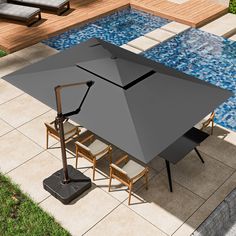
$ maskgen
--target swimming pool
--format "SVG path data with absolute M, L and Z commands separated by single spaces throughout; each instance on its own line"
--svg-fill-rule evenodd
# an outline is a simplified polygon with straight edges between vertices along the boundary
M 152 60 L 159 62 L 202 80 L 232 91 L 235 95 L 216 109 L 216 123 L 232 130 L 236 131 L 236 42 L 231 41 L 196 29 L 190 29 L 174 37 L 143 53 L 144 56 Z M 139 11 L 128 8 L 97 20 L 77 29 L 73 29 L 42 42 L 58 50 L 63 50 L 79 43 L 93 37 L 100 38 L 119 46 L 168 23 L 168 20 Z
M 68 31 L 59 35 L 43 41 L 45 44 L 58 50 L 63 50 L 69 48 L 82 42 L 90 38 L 95 37 L 99 38 L 114 44 L 120 46 L 134 39 L 166 24 L 171 21 L 140 11 L 129 8 L 122 10 L 118 11 L 112 14 L 87 24 L 81 27 L 74 29 Z

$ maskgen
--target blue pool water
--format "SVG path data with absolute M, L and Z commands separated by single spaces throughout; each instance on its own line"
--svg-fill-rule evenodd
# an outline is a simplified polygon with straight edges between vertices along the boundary
M 62 50 L 71 47 L 89 39 L 89 38 L 96 37 L 117 45 L 119 46 L 128 42 L 145 34 L 170 22 L 169 20 L 129 8 L 127 8 L 105 17 L 87 24 L 84 26 L 79 28 L 73 29 L 44 41 L 43 42 L 49 46 L 54 48 L 58 50 Z
M 226 102 L 221 105 L 216 111 L 216 123 L 232 130 L 236 131 L 236 42 L 235 42 L 194 29 L 191 29 L 143 53 L 144 56 L 152 60 L 159 62 L 200 79 L 229 90 L 233 91 L 235 95 Z M 79 43 L 93 37 L 100 38 L 119 46 L 157 28 L 161 27 L 169 22 L 168 20 L 135 10 L 130 9 L 126 9 L 90 23 L 80 28 L 70 30 L 64 33 L 42 42 L 58 50 L 63 50 Z

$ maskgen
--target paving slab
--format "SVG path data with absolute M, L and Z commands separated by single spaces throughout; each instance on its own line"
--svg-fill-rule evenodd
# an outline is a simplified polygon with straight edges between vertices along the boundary
M 1 119 L 0 120 L 0 136 L 1 136 L 9 132 L 14 129 L 14 128 Z
M 236 34 L 232 36 L 228 39 L 235 41 L 236 41 Z
M 95 225 L 120 204 L 120 202 L 99 188 L 93 186 L 83 194 L 68 205 L 64 205 L 59 201 L 53 197 L 50 197 L 41 203 L 40 202 L 40 206 L 46 211 L 56 218 L 59 223 L 73 235 L 82 235 Z
M 121 46 L 123 48 L 134 53 L 138 54 L 142 52 L 142 51 L 129 45 L 125 44 Z
M 6 173 L 13 169 L 22 164 L 36 155 L 43 151 L 43 149 L 28 138 L 26 137 L 18 131 L 14 130 L 0 137 L 0 172 L 5 173 Z
M 45 199 L 46 198 L 51 195 L 43 188 L 43 180 L 58 170 L 62 168 L 62 165 L 60 161 L 49 153 L 45 151 L 45 152 L 41 153 L 22 165 L 7 174 L 12 180 L 20 186 L 21 190 L 30 195 L 31 198 L 38 203 Z
M 235 169 L 236 169 L 236 146 L 229 142 L 223 139 L 221 139 L 214 135 L 211 135 L 213 136 L 209 136 L 204 142 L 202 142 L 198 149 L 202 152 L 205 153 L 210 156 Z
M 171 235 L 193 214 L 202 204 L 204 200 L 190 191 L 178 184 L 174 182 L 174 193 L 169 192 L 168 183 L 166 176 L 159 174 L 153 178 L 150 182 L 148 190 L 143 188 L 134 195 L 131 199 L 131 204 L 129 207 L 134 211 L 150 222 L 158 228 L 167 234 Z M 128 207 L 128 203 L 126 199 L 125 203 Z
M 19 131 L 33 140 L 38 144 L 44 148 L 46 148 L 46 127 L 44 123 L 47 122 L 49 123 L 50 122 L 54 120 L 56 116 L 56 111 L 52 110 L 50 110 L 42 115 L 26 123 L 18 128 Z M 49 146 L 51 146 L 57 143 L 58 141 L 50 136 L 49 137 Z
M 22 68 L 26 66 L 31 64 L 30 61 L 27 60 L 23 58 L 10 54 L 5 56 L 1 58 L 0 59 L 0 78 L 6 75 Z
M 218 189 L 235 170 L 232 168 L 223 164 L 223 163 L 202 153 L 201 154 L 205 162 L 204 165 L 200 160 L 194 150 L 192 152 L 188 154 L 185 158 L 176 164 L 171 166 L 171 170 L 172 178 L 176 182 L 180 184 L 202 198 L 207 199 Z M 163 174 L 167 177 L 166 170 L 163 170 Z M 175 194 L 175 185 L 173 185 L 173 190 Z
M 157 29 L 146 34 L 144 36 L 157 41 L 162 42 L 175 36 L 175 34 L 165 30 L 158 28 L 160 29 Z
M 17 88 L 11 84 L 2 79 L 0 79 L 0 104 L 4 103 L 18 96 L 23 94 L 24 92 L 21 90 Z
M 136 48 L 142 51 L 145 51 L 159 44 L 160 43 L 156 41 L 143 36 L 140 37 L 131 41 L 127 43 L 128 45 Z
M 45 58 L 55 54 L 59 52 L 59 51 L 48 46 L 42 43 L 39 43 L 34 45 L 18 51 L 12 54 L 13 55 L 18 57 L 23 58 L 28 61 L 32 63 L 38 62 L 39 61 Z
M 95 236 L 114 235 L 112 236 L 128 235 L 133 236 L 131 235 L 140 236 L 165 236 L 167 235 L 157 228 L 125 206 L 121 205 L 117 208 L 101 221 L 98 224 L 85 234 L 87 236 L 92 236 L 97 235 Z
M 44 113 L 52 109 L 31 96 L 27 94 L 23 94 L 5 103 L 0 105 L 0 111 L 1 109 L 0 118 L 1 118 L 11 125 L 16 128 Z
M 177 34 L 178 34 L 186 30 L 191 28 L 190 26 L 180 23 L 173 21 L 161 27 L 160 29 L 166 30 L 172 33 Z
M 220 36 L 227 37 L 231 36 L 235 31 L 236 34 L 236 15 L 231 13 L 229 13 L 215 20 L 200 28 L 200 30 L 213 34 Z
M 174 236 L 179 236 L 188 235 L 192 234 L 197 227 L 208 217 L 211 213 L 224 199 L 232 190 L 236 188 L 236 172 L 234 172 L 216 192 L 189 218 L 173 235 Z

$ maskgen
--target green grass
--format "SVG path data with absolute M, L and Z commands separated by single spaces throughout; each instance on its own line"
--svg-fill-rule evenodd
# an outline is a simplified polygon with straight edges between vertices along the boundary
M 0 58 L 6 55 L 8 54 L 4 51 L 2 50 L 1 50 L 0 51 Z
M 67 236 L 71 235 L 57 223 L 56 224 L 55 220 L 46 213 L 35 203 L 31 199 L 21 192 L 19 188 L 15 185 L 10 182 L 11 181 L 0 173 L 0 235 L 3 236 Z
M 235 14 L 236 14 L 236 0 L 230 0 L 229 7 L 229 12 Z

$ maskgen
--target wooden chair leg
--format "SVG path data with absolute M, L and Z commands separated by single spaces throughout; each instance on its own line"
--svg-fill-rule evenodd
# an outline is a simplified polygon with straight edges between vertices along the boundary
M 148 171 L 146 171 L 145 176 L 145 184 L 146 186 L 145 185 L 147 191 L 148 189 Z
M 49 137 L 48 131 L 46 131 L 46 149 L 48 149 L 48 145 Z
M 211 133 L 212 136 L 213 134 L 214 122 L 212 119 Z
M 96 159 L 94 159 L 93 164 L 93 180 L 95 180 L 95 176 L 96 164 Z
M 112 181 L 112 168 L 110 168 L 110 175 L 109 184 L 108 191 L 110 192 L 111 185 Z
M 77 170 L 78 162 L 78 149 L 76 145 L 76 152 L 75 150 L 76 154 L 76 166 L 75 164 Z
M 129 186 L 129 194 L 128 205 L 130 205 L 131 197 L 132 187 L 133 183 L 131 182 Z

